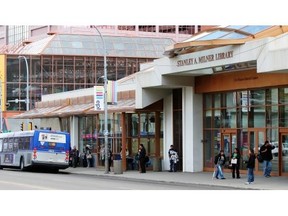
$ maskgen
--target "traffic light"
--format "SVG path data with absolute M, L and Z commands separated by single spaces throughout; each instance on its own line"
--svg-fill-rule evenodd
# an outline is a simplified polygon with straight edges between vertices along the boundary
M 32 130 L 33 125 L 32 122 L 29 122 L 28 126 L 28 130 Z
M 24 125 L 23 121 L 20 125 L 20 130 L 23 131 L 24 129 Z

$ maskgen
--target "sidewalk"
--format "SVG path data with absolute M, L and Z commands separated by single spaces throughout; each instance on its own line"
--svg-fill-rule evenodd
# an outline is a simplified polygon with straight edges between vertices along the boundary
M 199 172 L 195 173 L 187 172 L 181 172 L 171 173 L 167 171 L 156 172 L 152 171 L 147 171 L 146 173 L 142 174 L 137 171 L 126 171 L 121 174 L 114 174 L 114 172 L 109 172 L 109 174 L 105 174 L 103 169 L 78 167 L 76 168 L 69 168 L 64 171 L 75 174 L 79 174 L 100 176 L 104 176 L 109 178 L 113 178 L 130 179 L 142 181 L 152 181 L 172 183 L 179 184 L 189 184 L 208 185 L 212 186 L 215 185 L 220 186 L 224 186 L 237 189 L 244 189 L 267 190 L 288 190 L 288 177 L 274 177 L 266 178 L 262 176 L 255 176 L 255 183 L 249 185 L 245 185 L 246 179 L 246 175 L 242 175 L 240 179 L 232 179 L 231 173 L 225 173 L 226 180 L 212 179 L 212 172 Z

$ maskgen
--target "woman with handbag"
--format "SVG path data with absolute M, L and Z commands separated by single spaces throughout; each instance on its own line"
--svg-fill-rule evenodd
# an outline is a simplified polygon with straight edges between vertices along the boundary
M 231 158 L 232 170 L 232 177 L 234 180 L 235 176 L 235 170 L 236 172 L 237 179 L 240 179 L 240 153 L 238 148 L 235 148 L 233 153 L 232 154 Z

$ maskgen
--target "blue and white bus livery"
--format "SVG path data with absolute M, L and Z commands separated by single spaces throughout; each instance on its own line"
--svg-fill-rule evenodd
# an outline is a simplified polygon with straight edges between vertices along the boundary
M 0 134 L 0 168 L 18 168 L 22 170 L 29 168 L 38 167 L 49 168 L 57 171 L 60 169 L 65 169 L 69 167 L 70 134 L 66 132 L 55 131 L 47 130 L 33 130 L 29 131 L 24 131 L 5 133 Z

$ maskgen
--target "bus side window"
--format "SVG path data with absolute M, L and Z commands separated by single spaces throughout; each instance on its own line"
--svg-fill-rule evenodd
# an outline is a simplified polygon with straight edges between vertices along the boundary
M 19 145 L 19 138 L 16 138 L 15 136 L 13 146 L 13 151 L 16 152 L 18 151 Z
M 23 144 L 24 138 L 23 137 L 19 137 L 19 143 L 18 141 L 19 149 L 19 150 L 23 150 L 24 149 L 24 145 Z
M 3 141 L 3 152 L 8 152 L 8 138 L 4 138 Z
M 0 139 L 0 152 L 4 151 L 3 150 L 3 139 Z
M 24 149 L 28 150 L 29 148 L 30 150 L 30 142 L 32 138 L 30 137 L 25 137 L 24 145 Z

